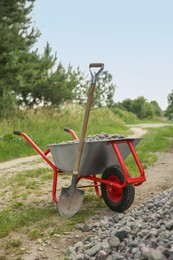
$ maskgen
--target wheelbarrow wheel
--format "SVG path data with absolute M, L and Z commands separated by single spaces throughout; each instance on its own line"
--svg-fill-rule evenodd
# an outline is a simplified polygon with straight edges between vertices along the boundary
M 122 212 L 128 209 L 132 204 L 134 200 L 135 193 L 135 189 L 133 184 L 130 184 L 125 187 L 121 189 L 116 188 L 110 185 L 105 184 L 101 183 L 101 188 L 102 196 L 107 206 L 112 210 L 118 212 Z M 111 166 L 105 170 L 102 176 L 102 179 L 107 180 L 121 184 L 124 182 L 124 175 L 120 167 L 118 166 Z

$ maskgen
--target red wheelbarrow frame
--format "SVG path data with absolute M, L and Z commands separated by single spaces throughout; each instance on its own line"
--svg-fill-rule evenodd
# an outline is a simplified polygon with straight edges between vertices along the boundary
M 99 188 L 100 184 L 97 183 L 102 183 L 108 185 L 110 185 L 116 188 L 121 189 L 128 185 L 129 184 L 133 184 L 136 186 L 140 185 L 146 180 L 144 170 L 133 145 L 133 143 L 132 145 L 133 139 L 128 139 L 130 140 L 118 140 L 118 143 L 127 143 L 130 150 L 132 154 L 137 166 L 139 170 L 140 176 L 136 177 L 129 177 L 129 174 L 127 168 L 116 143 L 116 141 L 111 141 L 109 142 L 112 146 L 116 155 L 120 165 L 124 174 L 124 182 L 123 184 L 119 184 L 114 182 L 97 177 L 95 175 L 83 176 L 79 176 L 78 179 L 78 183 L 81 179 L 85 179 L 93 181 L 95 183 L 92 185 L 78 186 L 78 188 L 81 188 L 94 187 L 95 189 L 96 194 L 101 198 L 101 194 Z M 58 174 L 63 172 L 55 166 L 55 165 L 47 156 L 50 152 L 50 148 L 46 149 L 44 153 L 25 132 L 14 131 L 13 133 L 17 135 L 23 136 L 40 155 L 50 166 L 53 170 L 54 174 L 53 176 L 52 193 L 52 197 L 54 201 L 54 202 L 58 204 L 58 200 L 56 194 L 57 188 Z M 74 139 L 78 139 L 78 138 L 74 131 L 70 129 L 66 128 L 64 130 L 70 133 Z

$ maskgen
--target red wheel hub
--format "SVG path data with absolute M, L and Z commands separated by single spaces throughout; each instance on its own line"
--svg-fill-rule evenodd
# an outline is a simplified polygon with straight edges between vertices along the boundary
M 118 202 L 121 201 L 123 194 L 123 190 L 115 187 L 111 185 L 106 185 L 106 191 L 110 200 L 114 202 Z M 117 177 L 113 175 L 111 176 L 109 176 L 107 180 L 113 182 L 118 183 L 116 184 L 121 184 L 121 183 L 118 177 Z

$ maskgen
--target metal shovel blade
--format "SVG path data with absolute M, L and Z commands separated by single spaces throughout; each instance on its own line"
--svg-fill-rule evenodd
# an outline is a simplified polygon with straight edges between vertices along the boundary
M 77 213 L 81 207 L 82 206 L 83 198 L 84 191 L 70 186 L 69 188 L 62 188 L 62 190 L 59 199 L 58 205 L 58 209 L 61 215 L 67 217 L 71 217 Z

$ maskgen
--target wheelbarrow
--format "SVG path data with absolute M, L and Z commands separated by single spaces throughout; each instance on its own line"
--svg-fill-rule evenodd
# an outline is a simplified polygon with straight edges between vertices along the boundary
M 105 204 L 112 210 L 118 212 L 123 212 L 131 206 L 134 200 L 135 192 L 135 186 L 141 185 L 146 179 L 144 170 L 135 149 L 136 145 L 141 141 L 141 138 L 128 138 L 120 137 L 112 140 L 108 139 L 92 141 L 86 139 L 83 150 L 77 183 L 78 188 L 81 189 L 93 187 L 97 195 L 104 200 Z M 25 132 L 13 131 L 14 134 L 24 137 L 37 152 L 49 165 L 53 170 L 53 175 L 52 196 L 53 200 L 58 206 L 57 191 L 58 176 L 66 172 L 72 174 L 75 157 L 75 154 L 79 140 L 75 132 L 71 129 L 65 127 L 66 132 L 70 133 L 74 140 L 73 142 L 70 141 L 57 144 L 52 144 L 43 152 L 29 136 Z M 138 168 L 139 172 L 138 177 L 131 177 L 127 168 L 125 160 L 131 153 Z M 92 184 L 80 186 L 80 179 L 90 180 Z M 47 156 L 50 152 L 52 155 L 53 161 Z

